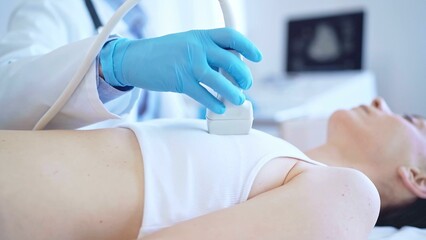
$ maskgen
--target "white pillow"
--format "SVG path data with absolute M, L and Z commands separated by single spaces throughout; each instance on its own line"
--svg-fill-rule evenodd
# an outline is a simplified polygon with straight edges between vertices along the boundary
M 422 240 L 426 239 L 426 229 L 422 229 L 413 227 L 406 226 L 399 229 L 392 227 L 375 227 L 371 233 L 368 239 L 369 240 Z

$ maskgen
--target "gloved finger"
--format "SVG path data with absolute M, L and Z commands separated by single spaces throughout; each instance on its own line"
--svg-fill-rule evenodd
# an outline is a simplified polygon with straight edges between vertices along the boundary
M 249 69 L 245 63 L 238 57 L 229 51 L 218 48 L 219 49 L 212 49 L 207 52 L 207 60 L 211 66 L 219 67 L 229 74 L 242 89 L 248 89 L 252 86 L 253 78 Z
M 251 61 L 258 62 L 262 60 L 262 55 L 258 48 L 248 39 L 239 32 L 231 28 L 220 28 L 218 29 L 207 30 L 207 32 L 210 37 L 216 44 L 222 48 L 235 50 L 240 53 L 246 58 Z
M 221 74 L 208 67 L 206 63 L 205 65 L 199 67 L 198 69 L 194 68 L 195 77 L 198 81 L 203 83 L 211 88 L 223 97 L 232 103 L 236 105 L 241 105 L 245 100 L 245 96 L 232 82 L 227 79 Z
M 223 97 L 232 103 L 236 105 L 241 105 L 245 101 L 245 97 L 238 87 L 235 86 L 231 81 L 227 79 L 221 74 L 211 68 L 205 55 L 203 50 L 197 50 L 192 56 L 193 60 L 193 64 L 192 68 L 195 79 L 211 88 Z M 218 50 L 226 54 L 230 57 L 234 57 L 238 61 L 242 63 L 243 62 L 231 53 L 219 48 L 215 48 Z
M 212 111 L 218 114 L 222 114 L 225 112 L 225 108 L 224 104 L 215 97 L 206 89 L 197 82 L 196 83 L 195 81 L 190 84 L 192 85 L 187 88 L 186 94 Z

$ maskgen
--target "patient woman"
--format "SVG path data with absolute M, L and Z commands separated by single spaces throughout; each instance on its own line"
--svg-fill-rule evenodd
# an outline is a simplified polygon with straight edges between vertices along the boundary
M 116 128 L 82 131 L 1 131 L 0 136 L 0 239 L 134 239 L 138 237 L 148 239 L 366 239 L 377 220 L 379 211 L 404 207 L 426 198 L 426 123 L 424 119 L 413 117 L 402 117 L 391 112 L 382 99 L 375 99 L 371 105 L 338 111 L 330 117 L 327 143 L 305 154 L 286 142 L 255 130 L 245 136 L 220 136 L 207 134 L 205 122 L 200 120 L 162 120 L 133 124 L 124 124 Z

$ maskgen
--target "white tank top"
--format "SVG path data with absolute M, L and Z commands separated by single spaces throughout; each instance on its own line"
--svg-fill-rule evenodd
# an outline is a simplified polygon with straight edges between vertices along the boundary
M 322 164 L 311 160 L 297 148 L 283 140 L 256 130 L 251 130 L 250 135 L 236 135 L 228 136 L 208 134 L 205 120 L 177 120 L 159 120 L 125 124 L 120 126 L 132 129 L 138 138 L 143 156 L 145 181 L 145 200 L 143 222 L 139 235 L 140 237 L 183 221 L 246 201 L 255 178 L 262 167 L 269 161 L 278 157 L 288 157 L 295 158 L 318 165 Z

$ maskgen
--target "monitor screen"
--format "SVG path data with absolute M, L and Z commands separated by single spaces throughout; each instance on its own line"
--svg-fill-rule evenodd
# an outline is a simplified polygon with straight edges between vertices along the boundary
M 287 73 L 295 73 L 317 71 L 362 70 L 363 34 L 363 29 L 364 15 L 363 11 L 357 11 L 338 14 L 306 18 L 291 19 L 287 21 L 287 59 L 285 68 Z

